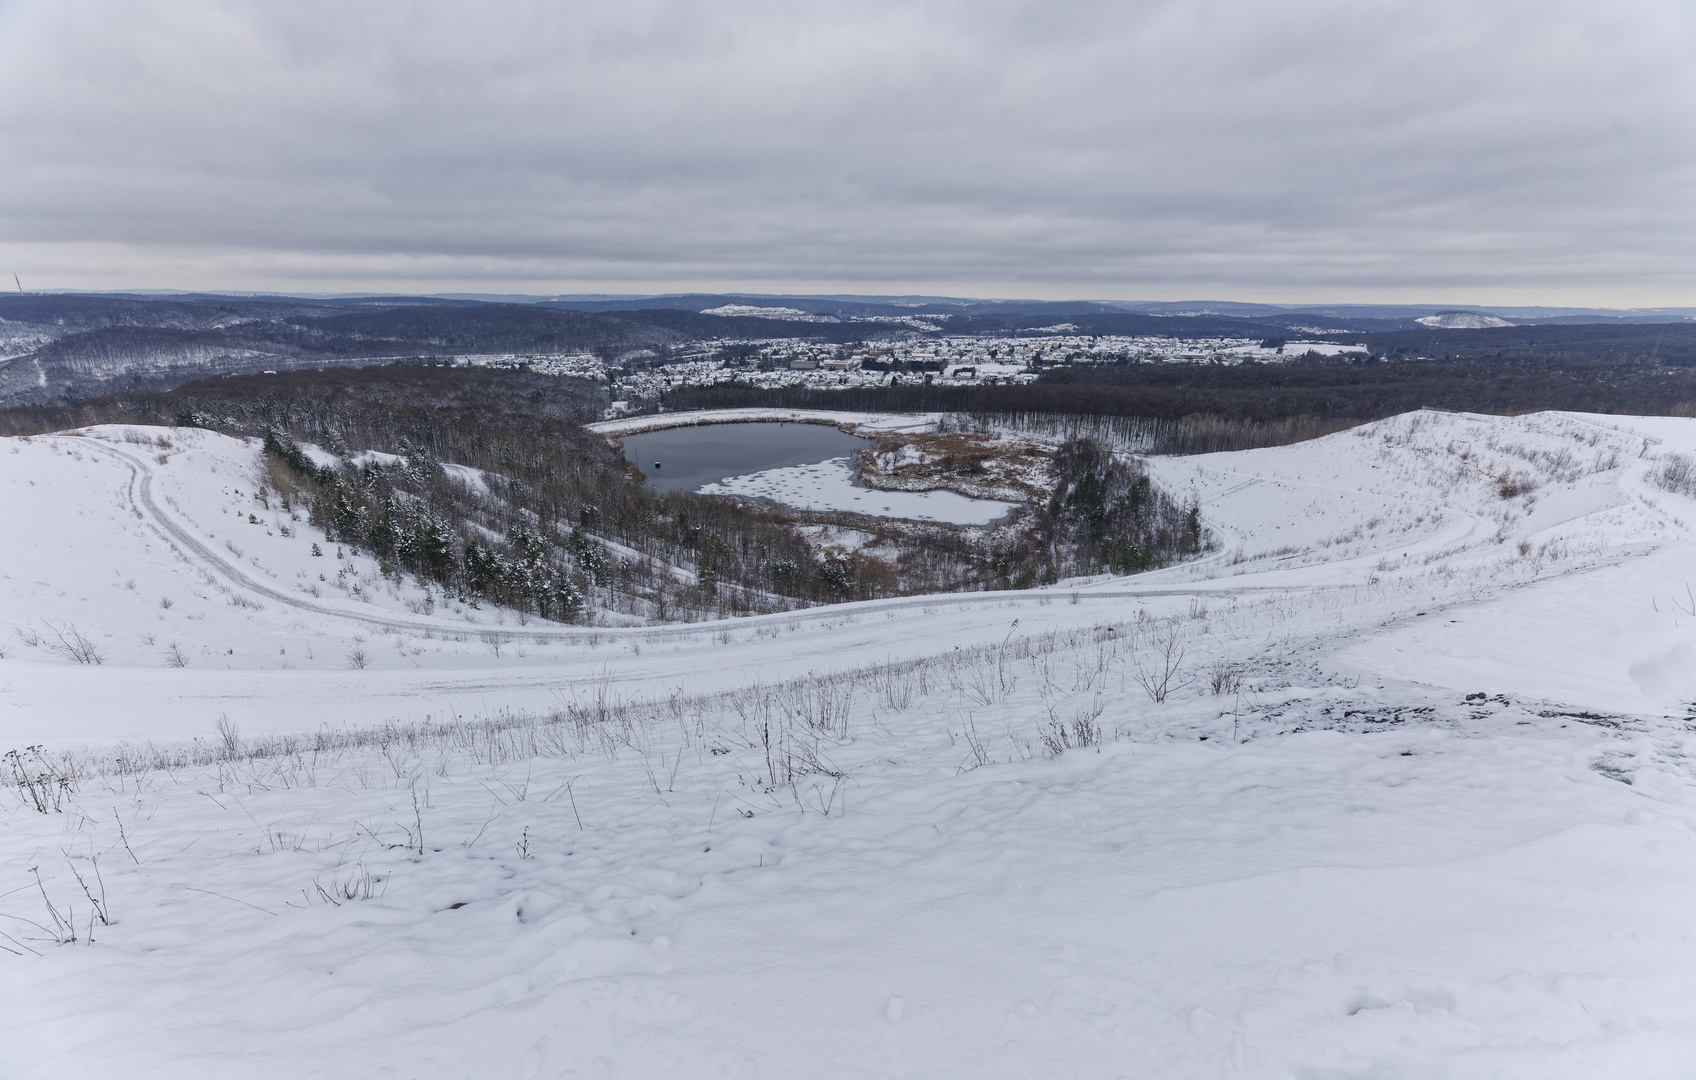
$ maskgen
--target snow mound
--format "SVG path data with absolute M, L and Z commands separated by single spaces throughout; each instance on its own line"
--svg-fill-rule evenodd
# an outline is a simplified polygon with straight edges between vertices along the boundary
M 1463 690 L 1513 691 L 1587 708 L 1659 709 L 1696 698 L 1671 671 L 1680 643 L 1696 640 L 1696 607 L 1683 590 L 1696 581 L 1686 568 L 1696 557 L 1696 503 L 1656 488 L 1648 479 L 1662 455 L 1696 450 L 1696 420 L 1546 413 L 1510 418 L 1424 411 L 1289 447 L 1148 461 L 1155 480 L 1198 500 L 1222 547 L 1211 562 L 1160 573 L 1211 589 L 1226 583 L 1324 588 L 1356 583 L 1392 590 L 1433 575 L 1463 585 L 1473 601 L 1440 618 L 1427 617 L 1365 636 L 1333 657 L 1338 670 L 1368 671 Z

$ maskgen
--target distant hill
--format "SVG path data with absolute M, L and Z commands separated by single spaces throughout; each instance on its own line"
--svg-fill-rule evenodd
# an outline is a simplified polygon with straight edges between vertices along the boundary
M 1504 327 L 1516 325 L 1511 321 L 1494 316 L 1465 311 L 1449 311 L 1419 318 L 1414 321 L 1424 326 L 1441 329 L 1482 329 Z
M 201 376 L 383 362 L 422 362 L 453 355 L 593 352 L 610 358 L 698 339 L 808 336 L 844 341 L 914 331 L 906 325 L 805 323 L 756 317 L 704 315 L 691 310 L 589 311 L 548 305 L 446 301 L 422 304 L 412 298 L 299 299 L 274 297 L 25 295 L 0 298 L 0 405 L 59 401 L 136 388 L 162 389 Z
M 1012 335 L 1050 333 L 1175 337 L 1327 340 L 1362 345 L 1383 355 L 1471 356 L 1556 350 L 1559 355 L 1689 362 L 1696 309 L 1600 312 L 1586 309 L 1323 305 L 1306 308 L 1232 302 L 1145 302 L 996 300 L 911 296 L 800 296 L 757 294 L 684 294 L 646 297 L 282 296 L 215 294 L 58 294 L 0 295 L 0 404 L 48 403 L 140 388 L 163 389 L 205 375 L 393 362 L 427 362 L 455 355 L 593 352 L 610 360 L 639 355 L 660 363 L 684 341 L 793 338 L 839 343 L 957 334 Z

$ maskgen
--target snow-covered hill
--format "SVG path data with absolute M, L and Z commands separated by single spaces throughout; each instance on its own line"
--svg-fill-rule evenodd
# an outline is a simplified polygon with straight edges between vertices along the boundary
M 1465 311 L 1451 311 L 1418 318 L 1414 322 L 1430 327 L 1441 329 L 1477 329 L 1506 327 L 1516 325 L 1500 317 Z
M 1149 461 L 1156 482 L 1197 500 L 1219 546 L 1204 559 L 1153 573 L 1021 592 L 912 598 L 682 627 L 568 628 L 460 606 L 378 574 L 258 495 L 256 446 L 206 432 L 111 428 L 0 444 L 0 744 L 20 751 L 0 772 L 0 1076 L 1250 1076 L 1683 1076 L 1696 1054 L 1696 954 L 1685 915 L 1696 892 L 1696 779 L 1685 747 L 1696 685 L 1696 503 L 1652 482 L 1671 454 L 1696 451 L 1696 420 L 1550 414 L 1506 418 L 1420 412 L 1292 447 Z
M 1599 709 L 1664 710 L 1696 699 L 1696 676 L 1675 673 L 1696 621 L 1686 590 L 1696 549 L 1696 505 L 1647 479 L 1666 455 L 1696 450 L 1696 420 L 1551 413 L 1504 418 L 1425 411 L 1282 449 L 1152 460 L 1156 479 L 1195 495 L 1218 530 L 1232 537 L 1222 562 L 1167 572 L 1215 589 L 1235 581 L 1327 587 L 1350 582 L 1432 596 L 1446 610 L 1364 635 L 1332 656 L 1330 663 L 1457 689 L 1506 691 Z

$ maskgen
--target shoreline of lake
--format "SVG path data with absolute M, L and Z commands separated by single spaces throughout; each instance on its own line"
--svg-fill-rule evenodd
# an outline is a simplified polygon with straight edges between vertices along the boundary
M 1015 515 L 1021 503 L 978 498 L 942 488 L 918 492 L 873 488 L 859 476 L 859 453 L 872 445 L 867 436 L 852 434 L 823 418 L 747 418 L 722 422 L 697 422 L 628 433 L 614 440 L 654 490 L 724 495 L 758 499 L 799 513 L 855 513 L 870 517 L 992 528 Z

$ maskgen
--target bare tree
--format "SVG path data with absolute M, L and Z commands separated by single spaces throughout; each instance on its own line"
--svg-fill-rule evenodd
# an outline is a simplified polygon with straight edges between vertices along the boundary
M 1174 620 L 1166 623 L 1154 633 L 1150 648 L 1151 657 L 1146 659 L 1142 648 L 1134 646 L 1132 654 L 1132 677 L 1156 703 L 1163 703 L 1171 692 L 1187 686 L 1193 679 L 1180 678 L 1185 651 L 1184 635 Z
M 58 642 L 49 646 L 52 651 L 77 663 L 97 665 L 103 664 L 104 656 L 98 649 L 94 641 L 81 632 L 74 624 L 68 623 L 62 627 L 47 621 L 46 625 Z

